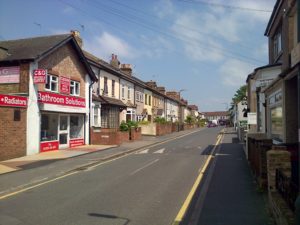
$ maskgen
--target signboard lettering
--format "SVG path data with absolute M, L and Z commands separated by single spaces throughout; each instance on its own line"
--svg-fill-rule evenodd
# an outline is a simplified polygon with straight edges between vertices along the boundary
M 68 106 L 85 108 L 86 104 L 85 103 L 85 99 L 83 98 L 67 96 L 53 93 L 49 92 L 38 92 L 38 102 L 43 103 L 61 105 Z
M 33 75 L 34 79 L 34 84 L 41 83 L 46 83 L 46 80 L 47 70 L 43 69 L 36 69 L 36 71 L 35 69 L 33 73 L 34 77 Z
M 59 142 L 57 141 L 53 141 L 49 142 L 41 142 L 40 145 L 40 152 L 44 152 L 49 151 L 58 150 L 59 148 Z
M 27 107 L 27 97 L 18 96 L 6 95 L 0 94 L 0 106 L 4 106 L 19 107 Z
M 61 76 L 60 79 L 60 93 L 65 94 L 70 94 L 70 79 L 66 77 Z
M 69 142 L 69 144 L 71 148 L 74 147 L 84 145 L 84 139 L 71 139 Z
M 14 66 L 16 67 L 0 67 L 0 83 L 19 83 L 20 81 L 20 67 L 18 66 Z

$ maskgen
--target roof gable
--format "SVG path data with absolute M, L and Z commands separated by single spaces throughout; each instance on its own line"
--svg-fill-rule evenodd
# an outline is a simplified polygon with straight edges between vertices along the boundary
M 0 54 L 0 62 L 23 61 L 30 61 L 39 60 L 43 58 L 51 53 L 58 48 L 67 43 L 71 41 L 75 49 L 79 56 L 80 60 L 84 65 L 92 81 L 96 81 L 97 79 L 86 59 L 81 49 L 72 34 L 62 34 L 60 35 L 56 35 L 37 37 L 22 39 L 3 41 L 0 42 L 0 48 L 6 50 L 6 54 Z

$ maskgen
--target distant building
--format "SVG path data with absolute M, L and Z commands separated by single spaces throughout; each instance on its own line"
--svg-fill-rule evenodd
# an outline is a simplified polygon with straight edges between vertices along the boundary
M 218 121 L 223 120 L 229 120 L 230 118 L 230 116 L 228 112 L 226 111 L 217 111 L 213 112 L 203 112 L 204 118 L 208 120 L 208 121 L 212 121 L 214 120 Z

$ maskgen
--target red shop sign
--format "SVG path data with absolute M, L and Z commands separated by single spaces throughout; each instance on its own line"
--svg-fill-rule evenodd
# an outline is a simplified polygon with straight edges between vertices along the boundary
M 60 76 L 60 93 L 65 94 L 70 94 L 70 79 L 66 77 Z
M 57 141 L 53 141 L 49 142 L 41 142 L 40 145 L 40 152 L 44 152 L 49 151 L 58 150 L 59 148 L 59 142 Z
M 68 106 L 85 108 L 86 104 L 85 103 L 85 99 L 83 98 L 68 96 L 57 94 L 49 92 L 38 92 L 38 102 L 43 103 L 59 105 Z
M 6 95 L 0 94 L 0 106 L 4 106 L 21 107 L 27 107 L 27 97 L 18 96 Z
M 84 139 L 74 139 L 69 141 L 69 145 L 71 148 L 74 147 L 84 145 Z
M 34 84 L 41 83 L 46 83 L 46 79 L 47 71 L 46 69 L 37 69 L 33 71 Z

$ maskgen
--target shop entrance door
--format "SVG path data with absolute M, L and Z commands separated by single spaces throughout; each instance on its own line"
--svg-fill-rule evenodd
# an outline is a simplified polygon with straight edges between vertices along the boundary
M 65 148 L 69 147 L 69 116 L 67 115 L 60 115 L 59 124 L 59 132 L 58 130 L 59 138 L 59 148 Z

